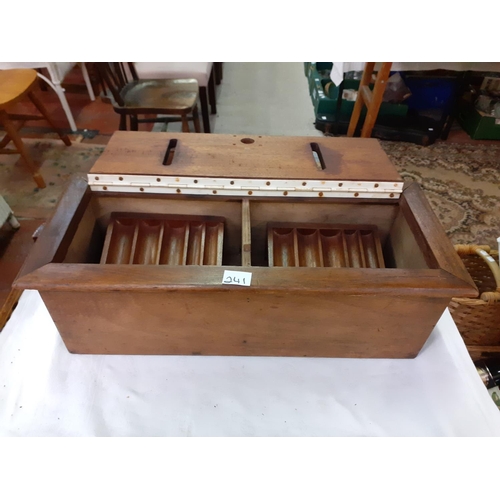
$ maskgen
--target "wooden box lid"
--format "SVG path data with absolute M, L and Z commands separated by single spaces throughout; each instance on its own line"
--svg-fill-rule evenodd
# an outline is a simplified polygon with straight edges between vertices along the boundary
M 103 153 L 89 173 L 89 184 L 93 190 L 166 193 L 270 196 L 283 195 L 309 197 L 313 196 L 340 197 L 398 198 L 404 182 L 376 139 L 267 136 L 171 133 L 129 132 L 116 132 Z

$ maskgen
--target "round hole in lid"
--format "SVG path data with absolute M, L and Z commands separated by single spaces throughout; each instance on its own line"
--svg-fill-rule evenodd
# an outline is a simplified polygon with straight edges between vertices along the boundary
M 234 181 L 230 181 L 230 184 L 233 185 L 234 185 Z
M 376 183 L 374 185 L 375 188 L 379 187 L 379 185 L 380 184 Z
M 341 187 L 343 186 L 343 183 L 339 183 L 338 186 Z
M 268 180 L 266 183 L 267 187 L 268 186 L 271 184 Z
M 107 187 L 105 186 L 104 185 L 103 190 L 107 190 Z
M 140 190 L 142 193 L 144 190 L 144 188 L 141 187 Z
M 248 138 L 245 138 L 241 139 L 241 142 L 245 144 L 252 144 L 256 141 L 254 139 Z
M 123 177 L 119 177 L 119 180 L 122 181 L 123 181 Z
M 213 194 L 217 194 L 217 190 L 213 190 Z
M 99 176 L 98 178 L 96 175 L 95 180 L 99 180 Z
M 390 193 L 390 197 L 393 198 L 394 197 L 394 193 Z
M 161 182 L 161 178 L 157 178 L 156 180 L 157 182 Z
M 353 196 L 358 197 L 359 195 L 359 193 L 357 192 L 353 194 L 355 195 Z

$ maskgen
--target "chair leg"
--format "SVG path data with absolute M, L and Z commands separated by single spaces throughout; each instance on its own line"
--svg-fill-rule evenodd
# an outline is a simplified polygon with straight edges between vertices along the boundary
M 195 106 L 192 113 L 193 117 L 193 121 L 196 134 L 201 132 L 200 125 L 198 110 L 197 105 L 195 105 Z
M 138 119 L 137 115 L 130 115 L 130 130 L 133 131 L 138 131 Z
M 32 173 L 34 179 L 36 183 L 39 188 L 45 188 L 46 186 L 45 182 L 41 174 L 39 173 L 38 169 L 29 155 L 20 137 L 17 132 L 16 128 L 13 124 L 9 119 L 6 112 L 4 110 L 0 110 L 0 122 L 11 139 L 19 153 L 25 161 Z
M 203 123 L 204 133 L 210 133 L 210 120 L 208 108 L 207 95 L 207 87 L 199 87 L 199 93 L 201 105 L 201 110 Z
M 127 129 L 127 118 L 125 114 L 120 114 L 120 118 L 119 129 L 121 131 L 126 131 Z
M 181 118 L 182 120 L 182 132 L 185 133 L 189 133 L 190 131 L 189 127 L 189 123 L 187 114 L 182 114 Z
M 221 81 L 222 83 L 223 75 L 222 62 L 214 62 L 215 74 L 215 81 L 217 85 L 220 85 Z
M 216 109 L 216 103 L 215 84 L 214 69 L 212 65 L 212 69 L 208 84 L 209 100 L 212 114 L 216 114 L 217 110 Z
M 49 124 L 57 133 L 65 145 L 71 146 L 71 142 L 67 135 L 63 134 L 56 126 L 43 104 L 33 92 L 29 92 L 28 95 L 30 99 L 40 112 L 45 119 Z

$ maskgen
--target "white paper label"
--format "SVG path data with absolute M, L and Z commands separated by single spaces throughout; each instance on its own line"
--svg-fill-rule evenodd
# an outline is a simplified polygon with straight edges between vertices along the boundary
M 244 272 L 228 270 L 225 270 L 223 275 L 222 284 L 234 285 L 243 286 L 250 286 L 252 277 L 252 273 L 248 272 Z

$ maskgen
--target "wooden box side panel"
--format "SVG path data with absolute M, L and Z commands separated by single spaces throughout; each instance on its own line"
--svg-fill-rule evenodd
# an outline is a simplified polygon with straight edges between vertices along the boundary
M 25 276 L 51 262 L 62 262 L 74 237 L 83 214 L 87 211 L 91 198 L 91 193 L 85 178 L 78 175 L 74 176 L 59 202 L 51 218 L 46 224 L 34 246 L 24 263 L 16 279 Z
M 412 229 L 418 245 L 424 253 L 430 268 L 438 267 L 447 272 L 453 277 L 463 281 L 464 285 L 469 287 L 469 297 L 478 297 L 478 291 L 475 284 L 446 234 L 442 226 L 421 189 L 417 183 L 413 182 L 404 190 L 400 204 L 406 219 Z
M 384 255 L 386 259 L 386 267 L 391 267 L 405 269 L 423 269 L 430 268 L 439 269 L 436 261 L 432 261 L 430 266 L 425 255 L 418 243 L 402 211 L 400 211 L 396 217 L 384 247 Z
M 73 353 L 101 354 L 242 355 L 267 356 L 385 358 L 411 358 L 417 355 L 446 307 L 448 300 L 441 298 L 423 298 L 341 295 L 337 294 L 257 293 L 251 290 L 239 294 L 227 289 L 218 293 L 199 291 L 187 292 L 100 292 L 92 293 L 42 291 L 41 295 L 69 351 Z
M 69 246 L 63 261 L 65 263 L 95 263 L 99 262 L 99 258 L 104 241 L 105 229 L 96 223 L 97 219 L 95 205 L 91 199 L 79 223 L 74 236 Z

